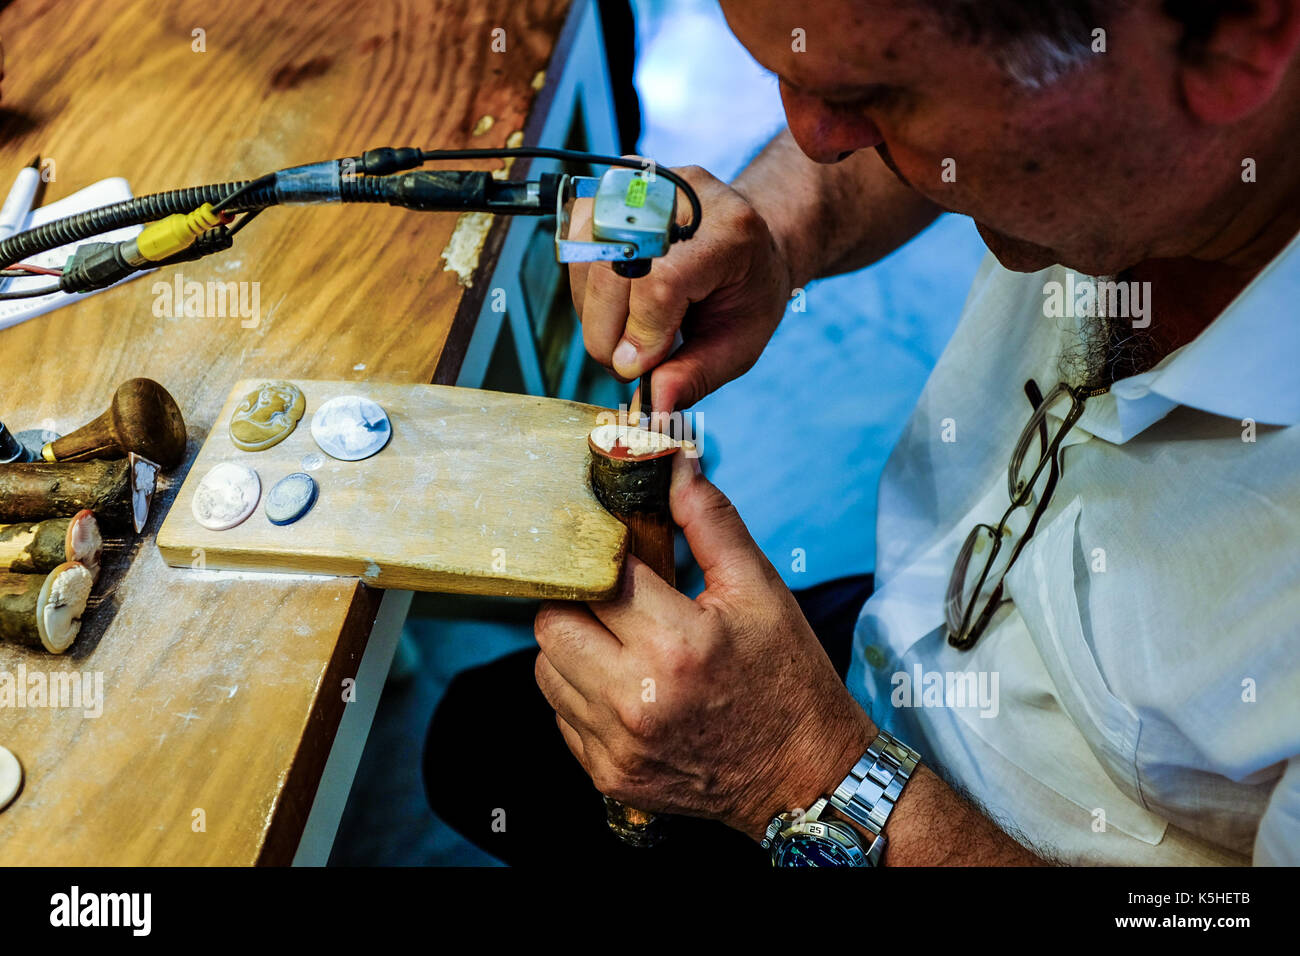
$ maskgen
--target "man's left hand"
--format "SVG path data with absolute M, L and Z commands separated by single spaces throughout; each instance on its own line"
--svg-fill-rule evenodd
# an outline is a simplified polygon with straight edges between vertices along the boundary
M 537 683 L 554 710 L 565 741 L 601 792 L 640 809 L 712 818 L 759 839 L 774 814 L 808 805 L 837 786 L 874 737 L 876 728 L 843 685 L 788 588 L 754 542 L 733 506 L 684 452 L 675 456 L 670 508 L 704 574 L 706 588 L 694 601 L 675 590 L 635 557 L 628 557 L 620 594 L 612 601 L 583 604 L 547 602 L 540 608 L 534 627 L 540 649 L 535 668 Z

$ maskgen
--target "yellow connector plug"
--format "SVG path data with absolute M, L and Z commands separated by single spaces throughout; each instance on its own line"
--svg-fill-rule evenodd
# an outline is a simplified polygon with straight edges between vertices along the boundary
M 146 226 L 136 239 L 139 255 L 148 261 L 159 261 L 188 248 L 201 234 L 225 221 L 222 215 L 213 211 L 211 203 L 205 203 L 189 214 L 174 214 Z

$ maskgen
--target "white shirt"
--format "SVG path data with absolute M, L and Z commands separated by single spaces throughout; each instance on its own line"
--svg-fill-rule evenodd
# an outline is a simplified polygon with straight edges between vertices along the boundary
M 1011 273 L 985 258 L 958 325 L 881 477 L 875 591 L 858 621 L 848 685 L 879 725 L 895 733 L 964 788 L 1010 832 L 1069 863 L 1166 865 L 1209 863 L 1300 864 L 1300 426 L 1300 243 L 1298 238 L 1198 337 L 1146 373 L 1117 381 L 1107 395 L 1092 398 L 1064 443 L 1062 476 L 1044 516 L 1006 579 L 1008 601 L 970 652 L 949 647 L 943 627 L 945 589 L 959 548 L 976 521 L 995 525 L 1009 505 L 1006 465 L 1031 411 L 1023 383 L 1033 377 L 1045 395 L 1059 381 L 1058 356 L 1073 340 L 1066 320 L 1044 318 L 1044 283 L 1066 279 L 1060 266 L 1030 276 Z M 934 691 L 967 671 L 988 696 L 983 701 Z

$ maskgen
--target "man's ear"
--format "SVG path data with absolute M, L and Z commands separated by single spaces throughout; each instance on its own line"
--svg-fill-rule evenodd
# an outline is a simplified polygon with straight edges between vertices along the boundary
M 1212 124 L 1236 122 L 1259 109 L 1273 96 L 1295 61 L 1300 43 L 1300 0 L 1248 0 L 1247 10 L 1223 15 L 1202 44 L 1198 55 L 1184 60 L 1181 72 L 1183 92 L 1189 108 L 1201 121 Z

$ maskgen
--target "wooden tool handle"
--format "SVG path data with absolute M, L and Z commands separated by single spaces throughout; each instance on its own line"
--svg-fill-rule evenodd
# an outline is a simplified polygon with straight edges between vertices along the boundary
M 628 552 L 644 562 L 670 585 L 675 586 L 675 526 L 668 514 L 631 512 L 624 514 L 614 514 L 627 526 L 629 533 Z M 607 817 L 611 827 L 625 842 L 640 846 L 653 846 L 661 837 L 654 831 L 655 815 L 606 797 Z
M 106 461 L 6 464 L 0 466 L 0 522 L 10 523 L 73 515 L 85 508 L 93 511 L 101 524 L 114 532 L 132 527 L 133 514 L 131 469 L 127 460 Z
M 593 490 L 605 508 L 628 528 L 628 552 L 644 562 L 669 584 L 675 586 L 675 528 L 669 512 L 668 500 L 673 456 L 677 451 L 638 458 L 614 456 L 589 439 L 593 457 L 591 476 Z M 605 801 L 608 825 L 621 840 L 633 846 L 649 847 L 659 842 L 664 836 L 655 814 L 634 808 L 606 796 Z
M 645 563 L 670 585 L 675 586 L 675 538 L 676 526 L 667 514 L 631 513 L 614 515 L 627 526 L 629 533 L 628 552 Z
M 181 413 L 175 401 L 163 386 L 150 379 L 135 378 L 119 386 L 108 409 L 93 421 L 71 433 L 44 446 L 42 456 L 44 460 L 73 462 L 126 457 L 132 451 L 167 469 L 177 466 L 183 458 L 186 445 L 186 429 Z
M 102 540 L 92 511 L 83 510 L 73 517 L 59 517 L 8 524 L 0 523 L 0 573 L 7 572 L 31 574 L 48 573 L 63 563 L 74 562 L 82 564 L 96 576 L 98 572 L 102 547 Z

